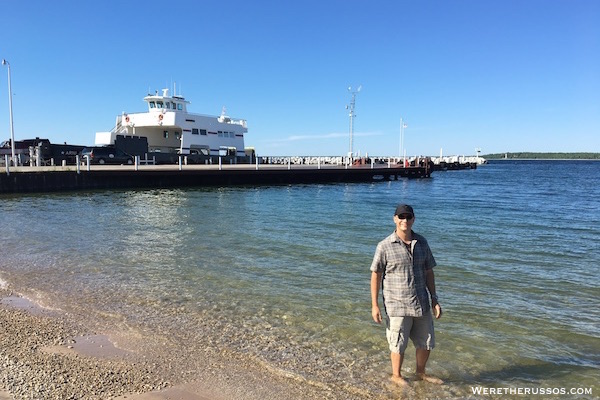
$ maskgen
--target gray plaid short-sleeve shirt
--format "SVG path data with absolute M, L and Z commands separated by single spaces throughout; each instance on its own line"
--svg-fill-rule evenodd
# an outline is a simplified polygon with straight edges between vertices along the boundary
M 430 308 L 429 296 L 426 286 L 426 275 L 425 271 L 436 266 L 435 260 L 426 239 L 422 236 L 413 232 L 413 239 L 411 244 L 412 254 L 394 231 L 390 236 L 378 243 L 370 271 L 383 273 L 382 284 L 382 292 L 384 308 L 388 316 L 393 317 L 409 316 L 420 317 L 427 313 Z

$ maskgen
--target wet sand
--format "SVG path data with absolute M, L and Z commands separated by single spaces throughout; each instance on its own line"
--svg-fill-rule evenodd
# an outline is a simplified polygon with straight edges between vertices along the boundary
M 205 368 L 201 371 L 184 371 L 185 361 L 181 366 L 155 355 L 132 351 L 119 335 L 91 332 L 59 311 L 45 309 L 25 299 L 0 288 L 0 400 L 35 399 L 85 399 L 148 400 L 168 399 L 191 400 L 259 399 L 263 400 L 287 398 L 302 399 L 338 399 L 337 394 L 324 388 L 316 388 L 301 381 L 274 375 L 232 354 L 228 364 L 214 354 L 209 354 L 201 361 Z

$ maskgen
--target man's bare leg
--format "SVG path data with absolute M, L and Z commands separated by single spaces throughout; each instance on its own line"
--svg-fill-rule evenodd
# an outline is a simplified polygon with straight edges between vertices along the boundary
M 390 356 L 391 360 L 392 368 L 392 374 L 391 381 L 396 384 L 400 386 L 407 386 L 408 382 L 402 377 L 401 371 L 404 355 L 399 353 L 391 352 Z
M 430 354 L 430 350 L 423 349 L 418 347 L 416 351 L 417 375 L 417 379 L 436 384 L 441 384 L 444 382 L 440 379 L 432 376 L 427 375 L 425 372 L 425 368 Z

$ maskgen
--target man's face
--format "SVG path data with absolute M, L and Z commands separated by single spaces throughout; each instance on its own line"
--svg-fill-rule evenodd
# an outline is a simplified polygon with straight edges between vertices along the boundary
M 410 214 L 406 213 L 408 214 L 404 214 L 396 215 L 394 216 L 394 220 L 398 232 L 409 232 L 412 228 L 415 218 L 413 214 Z

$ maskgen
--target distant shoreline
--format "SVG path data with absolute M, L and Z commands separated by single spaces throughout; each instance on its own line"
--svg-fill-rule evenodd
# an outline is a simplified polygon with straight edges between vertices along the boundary
M 542 152 L 538 153 L 532 152 L 508 152 L 504 153 L 498 153 L 483 155 L 482 157 L 488 160 L 585 160 L 589 161 L 594 160 L 600 160 L 600 153 L 583 152 L 571 153 L 550 153 Z
M 501 158 L 489 158 L 482 156 L 484 158 L 488 161 L 494 161 L 492 162 L 501 161 L 507 161 L 505 162 L 514 161 L 600 161 L 600 158 L 591 158 L 587 159 L 579 158 L 507 158 L 509 159 Z

